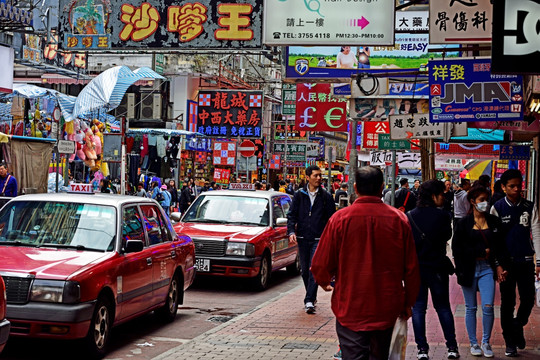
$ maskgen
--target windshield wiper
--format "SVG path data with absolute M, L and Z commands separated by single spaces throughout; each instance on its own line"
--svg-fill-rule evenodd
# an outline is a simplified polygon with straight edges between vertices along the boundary
M 246 222 L 239 221 L 235 222 L 228 222 L 228 224 L 239 225 L 247 225 L 264 226 L 258 222 Z
M 208 219 L 190 219 L 188 220 L 184 220 L 184 222 L 189 222 L 206 223 L 210 223 L 223 224 L 230 223 L 224 220 Z
M 19 246 L 23 246 L 36 247 L 37 245 L 35 244 L 25 243 L 19 240 L 15 240 L 13 241 L 0 241 L 0 245 L 6 245 Z
M 60 244 L 48 243 L 44 243 L 39 246 L 41 247 L 51 247 L 64 248 L 80 250 L 80 251 L 84 250 L 103 251 L 103 250 L 98 249 L 88 248 L 82 245 L 78 245 Z

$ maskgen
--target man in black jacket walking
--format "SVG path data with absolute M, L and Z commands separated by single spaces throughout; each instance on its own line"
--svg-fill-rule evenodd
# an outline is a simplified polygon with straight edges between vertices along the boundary
M 302 273 L 302 277 L 306 290 L 306 294 L 304 299 L 305 311 L 309 314 L 314 314 L 317 294 L 317 285 L 310 270 L 311 260 L 317 247 L 321 235 L 329 219 L 336 212 L 334 200 L 331 194 L 321 188 L 322 175 L 319 166 L 312 165 L 306 169 L 307 185 L 296 192 L 293 198 L 292 204 L 287 215 L 288 221 L 288 229 L 289 241 L 298 243 Z

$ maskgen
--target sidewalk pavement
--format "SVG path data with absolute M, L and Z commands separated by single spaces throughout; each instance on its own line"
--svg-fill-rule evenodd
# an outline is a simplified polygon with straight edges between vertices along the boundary
M 330 308 L 330 294 L 319 289 L 317 312 L 313 315 L 305 314 L 303 307 L 304 287 L 300 286 L 259 306 L 255 309 L 207 332 L 182 345 L 178 346 L 155 358 L 155 360 L 197 359 L 206 360 L 249 359 L 257 360 L 298 359 L 314 360 L 321 359 L 331 359 L 338 346 L 335 330 L 335 319 Z M 455 318 L 456 333 L 462 359 L 479 359 L 469 354 L 469 344 L 464 320 L 465 308 L 460 286 L 456 282 L 456 278 L 452 275 L 450 283 L 450 299 Z M 436 313 L 430 303 L 427 314 L 427 335 L 430 346 L 430 356 L 432 360 L 446 359 L 446 347 Z M 525 328 L 527 347 L 523 350 L 519 350 L 520 359 L 540 359 L 540 307 L 534 307 L 529 323 Z M 496 360 L 506 358 L 499 318 L 499 309 L 500 299 L 497 286 L 495 313 L 496 317 L 491 341 Z M 406 360 L 416 359 L 416 347 L 410 319 Z M 479 309 L 477 329 L 478 337 L 481 340 L 481 308 Z

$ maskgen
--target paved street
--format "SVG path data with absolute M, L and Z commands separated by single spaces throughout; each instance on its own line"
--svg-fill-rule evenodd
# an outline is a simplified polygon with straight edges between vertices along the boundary
M 263 304 L 249 313 L 238 317 L 158 356 L 154 360 L 207 359 L 263 359 L 267 360 L 282 359 L 331 359 L 337 348 L 337 338 L 335 334 L 334 318 L 330 308 L 330 294 L 320 292 L 317 315 L 308 315 L 303 312 L 302 302 L 304 291 L 301 285 L 284 295 Z M 451 303 L 455 315 L 456 329 L 462 359 L 470 359 L 477 358 L 470 355 L 464 320 L 464 303 L 460 288 L 453 276 L 451 280 Z M 540 359 L 540 308 L 535 307 L 529 325 L 524 329 L 528 347 L 520 352 L 520 359 Z M 433 360 L 446 359 L 446 350 L 440 327 L 435 312 L 430 305 L 428 312 L 428 338 L 431 348 L 430 355 Z M 497 316 L 492 338 L 492 342 L 495 358 L 504 358 L 504 345 L 499 322 L 497 305 L 496 312 Z M 416 350 L 410 320 L 407 353 L 407 360 L 416 358 Z M 501 303 L 497 293 L 496 304 Z

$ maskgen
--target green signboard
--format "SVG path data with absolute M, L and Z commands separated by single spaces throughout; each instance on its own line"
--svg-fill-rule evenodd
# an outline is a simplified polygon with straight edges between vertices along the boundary
M 164 54 L 157 53 L 157 54 L 153 55 L 155 56 L 154 61 L 154 67 L 155 71 L 159 74 L 164 74 L 165 60 Z
M 391 140 L 390 138 L 390 134 L 379 134 L 378 137 L 378 149 L 381 150 L 409 150 L 411 149 L 411 145 L 409 141 L 405 140 Z
M 283 84 L 282 89 L 282 115 L 295 115 L 296 107 L 296 84 Z
M 304 143 L 298 144 L 300 143 L 287 143 L 287 154 L 286 161 L 301 161 L 306 162 L 306 144 Z M 283 157 L 285 147 L 285 143 L 274 143 L 273 154 L 281 154 Z

